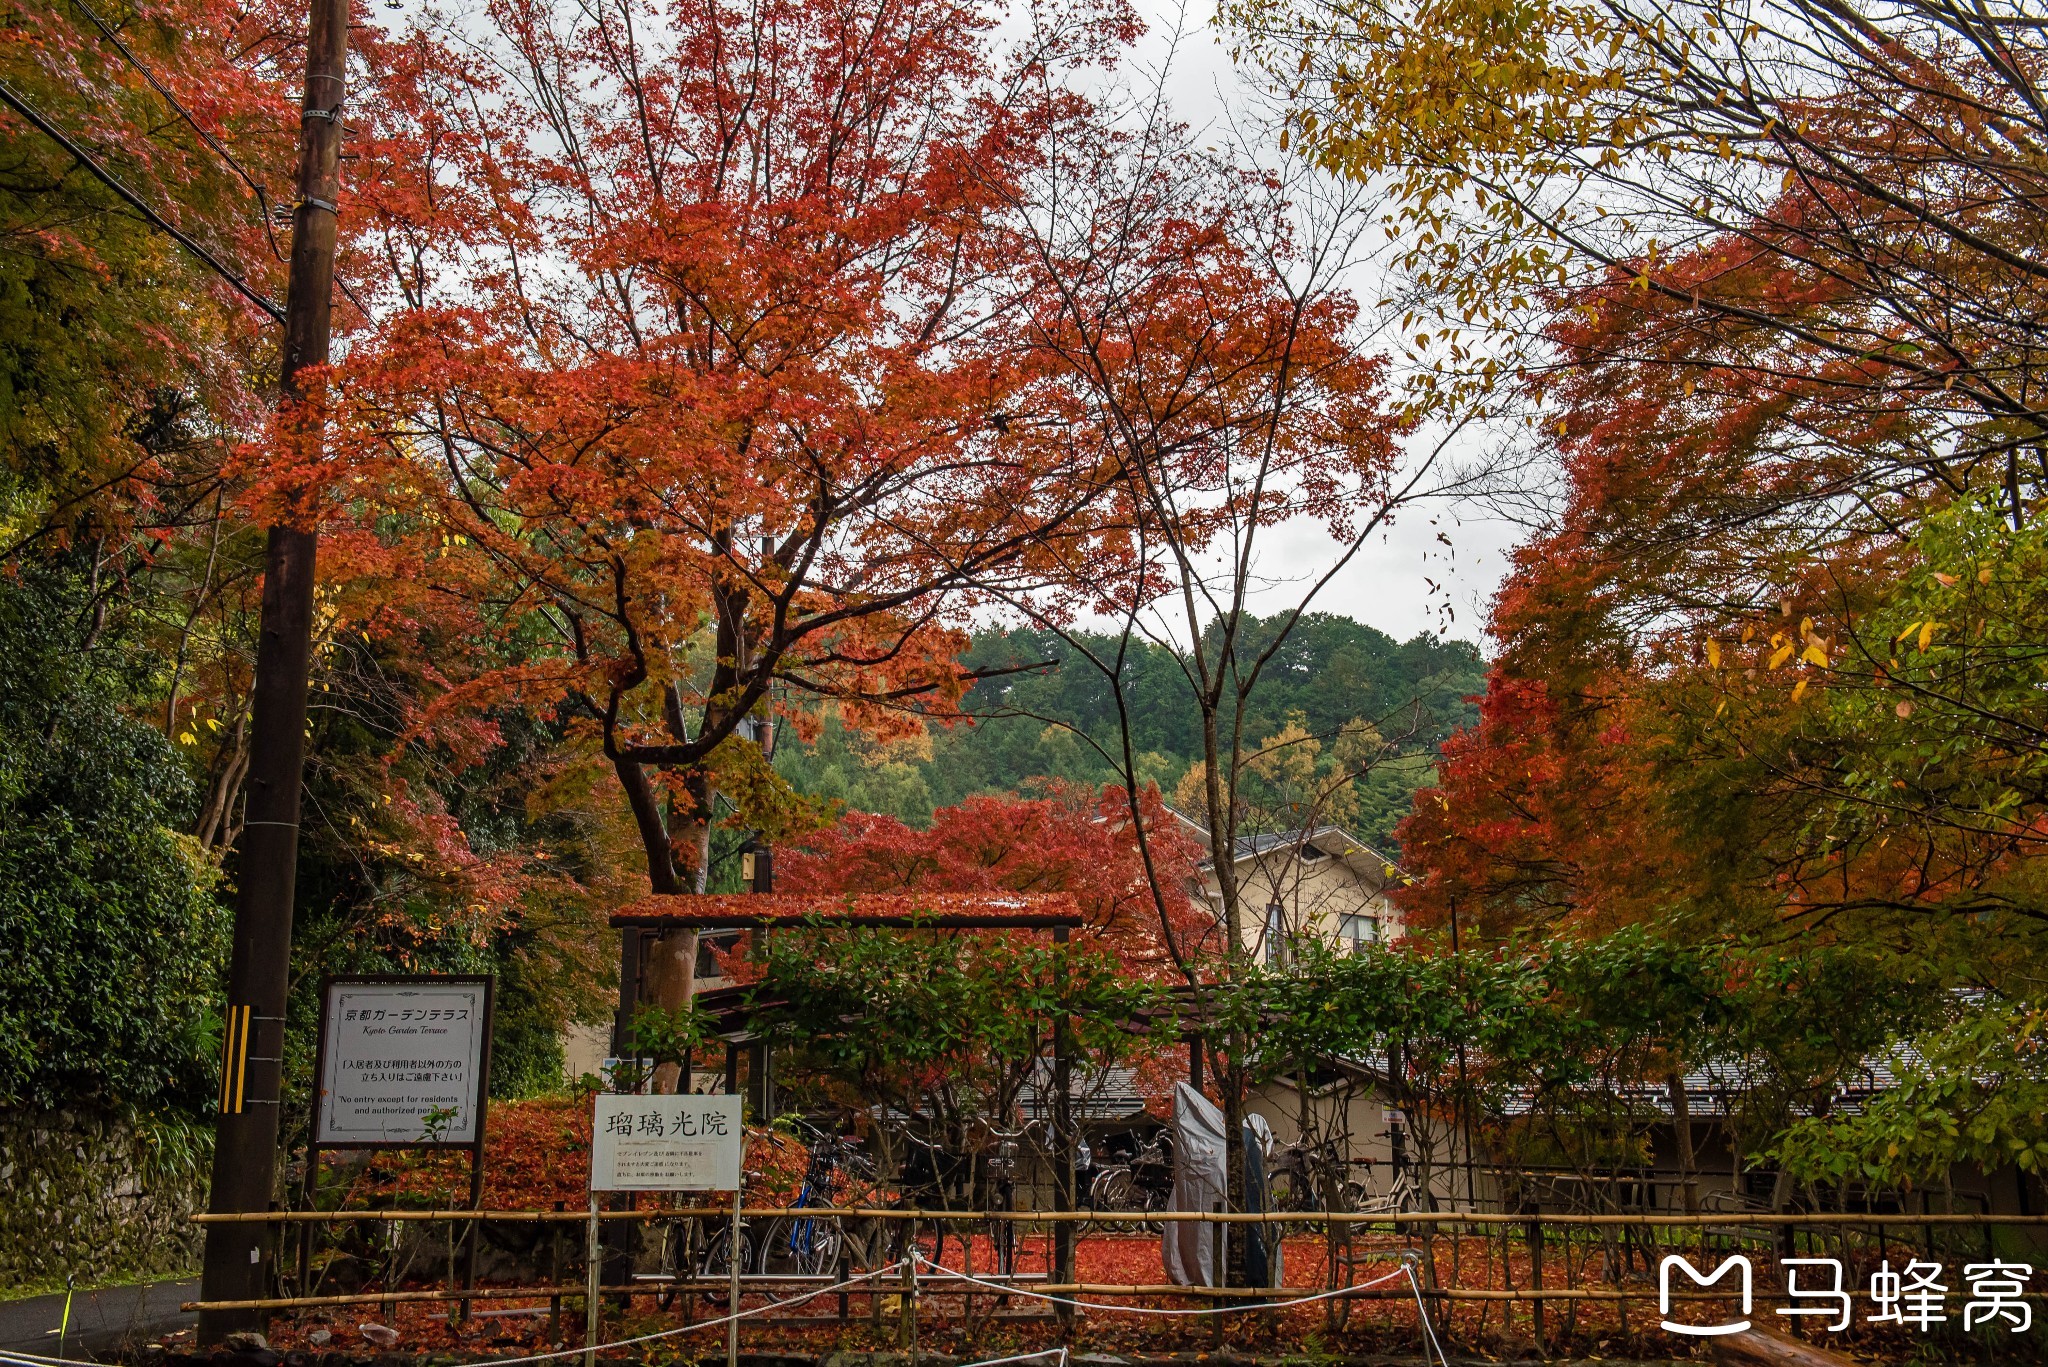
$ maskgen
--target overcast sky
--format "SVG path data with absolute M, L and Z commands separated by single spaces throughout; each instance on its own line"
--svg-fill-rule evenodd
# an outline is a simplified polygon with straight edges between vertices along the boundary
M 1362 550 L 1317 601 L 1324 610 L 1345 614 L 1403 640 L 1425 631 L 1478 641 L 1490 600 L 1507 570 L 1506 555 L 1523 532 L 1468 504 L 1442 504 L 1410 510 Z M 1163 70 L 1172 105 L 1192 128 L 1227 130 L 1233 105 L 1243 107 L 1247 94 L 1214 27 L 1208 23 L 1215 0 L 1189 0 L 1184 10 L 1178 0 L 1133 0 L 1150 27 L 1127 77 L 1135 84 L 1151 85 Z M 1273 538 L 1260 572 L 1268 584 L 1254 602 L 1263 611 L 1280 610 L 1298 602 L 1307 582 L 1327 568 L 1338 551 L 1318 525 L 1302 523 Z M 1373 281 L 1363 281 L 1357 289 L 1363 302 L 1371 303 Z
M 1411 508 L 1363 548 L 1316 600 L 1318 609 L 1347 615 L 1404 640 L 1424 631 L 1479 641 L 1488 605 L 1506 569 L 1506 556 L 1520 532 L 1471 505 L 1442 504 Z M 1162 75 L 1173 109 L 1197 132 L 1214 129 L 1220 138 L 1229 132 L 1232 109 L 1245 107 L 1247 94 L 1209 20 L 1215 0 L 1151 0 L 1133 0 L 1150 27 L 1124 77 L 1132 85 L 1153 88 Z M 1257 571 L 1262 584 L 1251 605 L 1261 613 L 1283 610 L 1299 602 L 1306 584 L 1326 570 L 1339 551 L 1319 525 L 1304 523 L 1271 531 Z M 370 11 L 373 21 L 396 30 L 426 7 L 423 0 L 388 0 Z M 482 0 L 443 0 L 437 7 L 445 14 L 472 15 L 480 26 Z M 1381 291 L 1375 279 L 1365 279 L 1355 289 L 1365 304 Z

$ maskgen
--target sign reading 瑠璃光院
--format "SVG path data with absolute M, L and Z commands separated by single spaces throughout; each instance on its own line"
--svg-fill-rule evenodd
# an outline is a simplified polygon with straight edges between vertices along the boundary
M 490 987 L 488 978 L 416 978 L 381 980 L 337 980 L 327 983 L 323 1010 L 319 1084 L 314 1141 L 323 1146 L 471 1145 L 476 1143 L 488 1055 Z
M 737 1190 L 740 1184 L 743 1135 L 741 1098 L 733 1095 L 684 1095 L 652 1096 L 598 1094 L 595 1101 L 590 1189 L 594 1191 Z

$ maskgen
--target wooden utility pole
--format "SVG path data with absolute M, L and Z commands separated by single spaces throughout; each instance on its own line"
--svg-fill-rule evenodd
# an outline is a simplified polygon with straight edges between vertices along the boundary
M 238 880 L 221 1085 L 209 1208 L 214 1213 L 265 1211 L 273 1200 L 309 676 L 316 544 L 315 529 L 280 525 L 269 528 L 253 689 L 252 742 Z M 302 398 L 300 371 L 328 361 L 348 25 L 347 0 L 311 0 L 299 167 L 280 379 L 280 402 L 289 409 Z M 201 1296 L 210 1302 L 264 1298 L 272 1247 L 261 1224 L 225 1223 L 208 1225 Z M 260 1311 L 217 1311 L 201 1314 L 200 1341 L 217 1343 L 231 1331 L 261 1327 Z M 318 455 L 318 428 L 296 434 Z

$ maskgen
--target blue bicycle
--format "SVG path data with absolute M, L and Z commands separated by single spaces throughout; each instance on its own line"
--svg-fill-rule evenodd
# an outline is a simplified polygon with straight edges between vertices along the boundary
M 838 1269 L 848 1239 L 837 1215 L 780 1215 L 769 1222 L 757 1242 L 759 1270 L 765 1274 L 818 1276 Z M 791 1209 L 834 1206 L 836 1194 L 862 1175 L 871 1175 L 871 1167 L 858 1149 L 859 1138 L 814 1132 L 806 1174 Z

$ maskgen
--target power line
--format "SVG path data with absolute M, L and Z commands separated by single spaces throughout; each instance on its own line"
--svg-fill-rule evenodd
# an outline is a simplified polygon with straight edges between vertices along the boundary
M 281 260 L 287 259 L 277 243 L 270 199 L 260 183 L 217 138 L 206 129 L 147 64 L 136 55 L 114 29 L 83 0 L 71 1 L 173 110 L 177 113 L 212 152 L 245 183 L 257 199 L 262 225 L 274 256 Z M 345 279 L 337 278 L 335 283 L 367 320 L 371 311 Z
M 279 324 L 285 323 L 285 315 L 280 308 L 245 282 L 202 245 L 171 223 L 4 82 L 0 80 L 0 101 L 22 116 L 71 155 L 76 162 L 115 193 L 154 226 L 169 236 Z
M 253 177 L 215 136 L 205 129 L 158 76 L 138 58 L 116 31 L 83 0 L 71 1 L 173 110 L 177 112 L 198 137 L 243 181 L 257 198 L 263 224 L 274 255 L 283 260 L 283 254 L 278 247 L 270 217 L 271 210 L 268 196 L 260 183 Z

